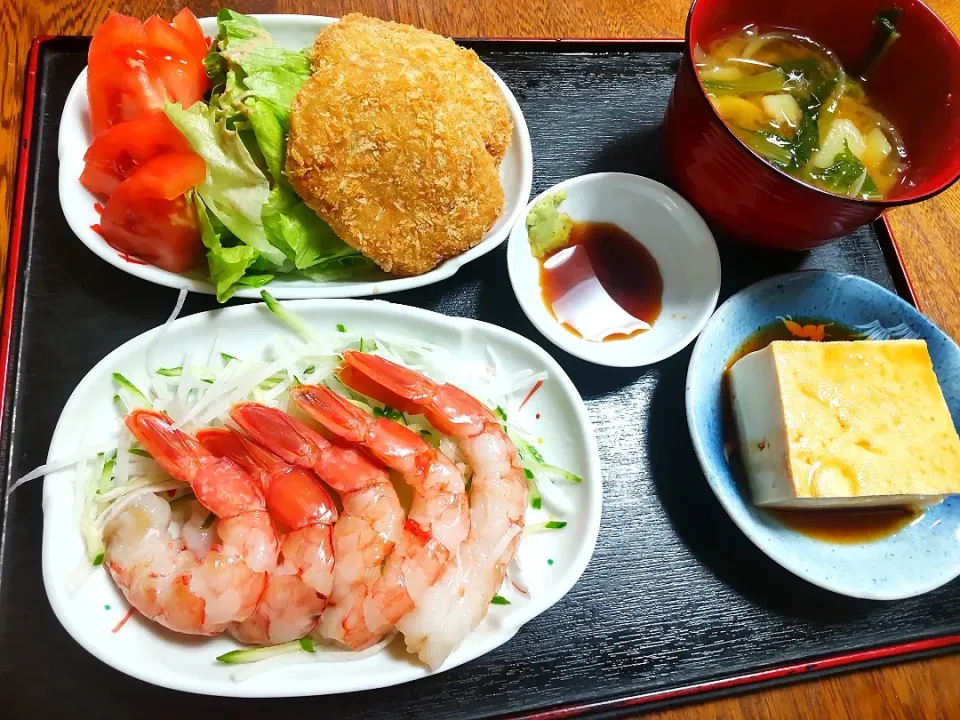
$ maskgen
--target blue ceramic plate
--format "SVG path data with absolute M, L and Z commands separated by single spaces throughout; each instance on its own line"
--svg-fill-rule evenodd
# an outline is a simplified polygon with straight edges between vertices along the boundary
M 938 378 L 955 425 L 960 421 L 960 347 L 908 303 L 875 283 L 856 276 L 820 271 L 782 275 L 754 284 L 727 300 L 715 313 L 702 332 L 694 348 L 687 374 L 686 407 L 689 428 L 695 449 L 710 486 L 735 523 L 763 551 L 782 566 L 811 583 L 843 595 L 880 600 L 907 598 L 935 589 L 960 575 L 960 497 L 955 496 L 928 510 L 918 520 L 886 538 L 855 544 L 844 544 L 815 539 L 784 526 L 771 514 L 753 506 L 747 490 L 737 484 L 725 456 L 721 420 L 721 378 L 727 363 L 744 341 L 757 331 L 785 318 L 820 318 L 863 331 L 865 337 L 876 339 L 912 337 L 926 340 Z

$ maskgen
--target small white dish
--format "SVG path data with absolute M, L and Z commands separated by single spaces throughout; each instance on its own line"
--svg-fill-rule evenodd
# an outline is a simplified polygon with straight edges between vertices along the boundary
M 485 655 L 511 639 L 525 623 L 533 621 L 562 598 L 579 579 L 593 554 L 600 526 L 602 491 L 598 446 L 584 402 L 567 374 L 545 350 L 526 338 L 494 325 L 377 300 L 306 300 L 284 305 L 317 331 L 331 330 L 341 323 L 357 334 L 382 333 L 387 327 L 394 336 L 417 337 L 447 349 L 464 361 L 489 365 L 493 356 L 504 373 L 547 371 L 548 377 L 524 406 L 510 412 L 514 420 L 534 429 L 542 439 L 541 452 L 553 463 L 579 475 L 583 482 L 563 489 L 575 511 L 563 514 L 568 525 L 559 531 L 526 535 L 517 550 L 530 595 L 525 598 L 506 586 L 502 592 L 512 598 L 511 604 L 492 607 L 480 625 L 436 672 L 443 672 Z M 354 661 L 285 665 L 236 683 L 232 667 L 215 662 L 216 657 L 239 646 L 227 636 L 200 638 L 173 634 L 135 614 L 119 633 L 110 631 L 124 615 L 128 604 L 103 568 L 97 568 L 75 592 L 71 592 L 78 566 L 84 561 L 84 544 L 75 507 L 74 486 L 82 477 L 82 468 L 75 465 L 46 475 L 43 488 L 42 575 L 52 610 L 69 634 L 89 652 L 112 667 L 151 684 L 191 693 L 240 697 L 292 697 L 360 691 L 401 684 L 434 674 L 409 654 L 395 648 Z M 140 387 L 149 383 L 148 368 L 182 366 L 185 357 L 209 356 L 212 345 L 239 358 L 256 358 L 288 341 L 290 334 L 261 302 L 232 306 L 181 318 L 165 328 L 162 343 L 155 343 L 159 327 L 126 342 L 103 359 L 80 382 L 65 405 L 51 440 L 48 461 L 69 456 L 114 437 L 118 425 L 112 373 L 121 372 Z M 552 513 L 528 508 L 528 522 L 546 521 Z
M 401 291 L 436 283 L 452 276 L 465 264 L 486 254 L 502 243 L 521 214 L 531 193 L 533 160 L 530 137 L 523 114 L 513 94 L 497 75 L 492 74 L 503 93 L 514 128 L 510 144 L 499 171 L 505 199 L 501 215 L 479 244 L 422 275 L 403 277 L 386 274 L 363 281 L 336 281 L 320 283 L 307 280 L 276 279 L 268 285 L 270 293 L 279 299 L 336 298 L 366 296 Z M 84 166 L 83 157 L 92 140 L 86 86 L 87 72 L 85 68 L 75 82 L 66 100 L 62 115 L 58 142 L 59 170 L 59 195 L 64 216 L 75 235 L 98 256 L 120 270 L 155 284 L 207 294 L 215 293 L 205 268 L 189 273 L 173 273 L 150 265 L 128 262 L 91 227 L 100 222 L 95 206 L 97 199 L 80 184 L 79 178 Z M 304 15 L 251 15 L 261 22 L 278 44 L 289 49 L 299 50 L 311 45 L 321 30 L 336 22 L 335 18 Z M 217 33 L 216 17 L 199 19 L 203 32 L 209 37 Z M 257 288 L 238 287 L 234 297 L 259 299 L 261 291 Z
M 715 308 L 720 288 L 720 259 L 715 241 L 707 225 L 692 206 L 673 190 L 649 178 L 623 173 L 596 173 L 569 179 L 547 190 L 531 202 L 512 230 L 507 249 L 509 277 L 516 296 L 526 316 L 545 337 L 568 353 L 594 364 L 618 367 L 635 367 L 655 363 L 680 351 L 698 335 Z M 526 223 L 527 215 L 540 198 L 565 190 L 568 195 L 559 208 L 574 220 L 614 223 L 642 244 L 656 260 L 663 282 L 662 311 L 651 329 L 626 339 L 603 342 L 587 341 L 566 330 L 553 316 L 544 302 L 539 281 L 539 261 L 531 254 Z

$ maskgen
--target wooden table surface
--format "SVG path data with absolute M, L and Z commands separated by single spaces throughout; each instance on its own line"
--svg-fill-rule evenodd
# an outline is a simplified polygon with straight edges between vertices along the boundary
M 338 16 L 354 11 L 417 25 L 447 35 L 465 37 L 682 37 L 688 0 L 428 0 L 266 1 L 234 0 L 225 5 L 242 12 L 286 12 Z M 839 676 L 663 712 L 654 717 L 672 720 L 783 718 L 960 718 L 960 655 Z M 197 16 L 214 15 L 221 5 L 205 0 L 190 2 L 149 0 L 0 0 L 0 59 L 0 213 L 0 272 L 5 267 L 11 216 L 11 203 L 19 134 L 25 63 L 31 42 L 36 35 L 90 34 L 110 9 L 142 17 L 157 13 L 168 18 L 187 3 Z M 960 185 L 934 200 L 890 213 L 907 270 L 926 314 L 954 337 L 960 338 Z M 960 34 L 960 1 L 927 0 L 954 30 Z

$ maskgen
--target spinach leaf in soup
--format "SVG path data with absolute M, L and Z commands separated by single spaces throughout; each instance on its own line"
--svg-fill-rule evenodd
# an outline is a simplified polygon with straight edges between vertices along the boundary
M 833 163 L 824 169 L 814 168 L 807 173 L 813 183 L 822 188 L 838 194 L 849 195 L 865 199 L 878 199 L 880 195 L 874 182 L 863 164 L 851 151 L 848 144 L 844 142 L 844 151 L 836 156 Z M 855 187 L 859 181 L 860 187 Z
M 799 170 L 806 166 L 810 158 L 819 148 L 820 141 L 819 124 L 819 113 L 839 80 L 839 69 L 830 67 L 820 59 L 812 57 L 787 60 L 780 65 L 781 70 L 786 74 L 795 88 L 794 95 L 802 112 L 802 119 L 794 136 L 792 146 L 792 159 L 788 169 Z
M 737 134 L 749 147 L 762 156 L 770 163 L 781 169 L 787 169 L 793 160 L 792 141 L 773 132 L 762 130 L 753 131 L 753 130 L 738 129 Z

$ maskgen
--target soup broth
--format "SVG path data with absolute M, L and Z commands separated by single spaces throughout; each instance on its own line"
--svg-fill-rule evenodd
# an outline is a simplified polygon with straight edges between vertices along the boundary
M 902 179 L 909 161 L 898 130 L 873 106 L 862 82 L 846 73 L 834 53 L 806 38 L 785 29 L 762 33 L 754 25 L 722 37 L 704 49 L 698 46 L 695 52 L 696 69 L 709 98 L 725 122 L 742 141 L 769 162 L 801 180 L 829 192 L 864 199 L 881 199 L 890 193 Z

